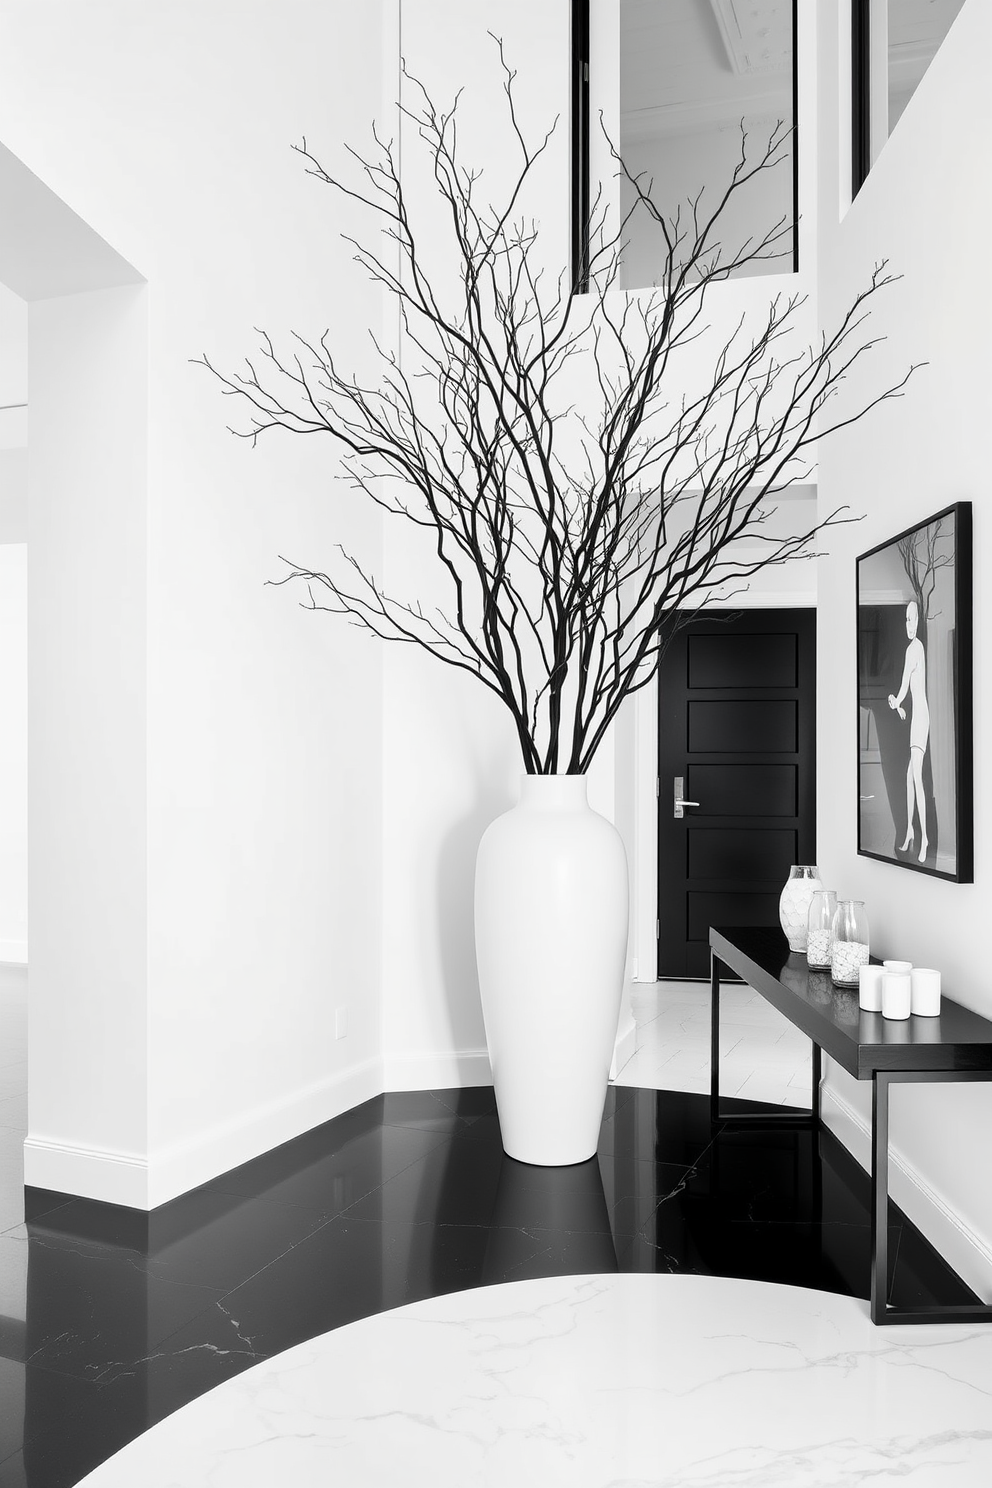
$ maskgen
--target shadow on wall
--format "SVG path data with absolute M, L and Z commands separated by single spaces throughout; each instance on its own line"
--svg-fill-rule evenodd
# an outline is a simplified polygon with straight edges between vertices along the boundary
M 502 787 L 491 778 L 492 772 L 480 758 L 474 771 L 478 798 L 471 812 L 452 826 L 441 842 L 438 858 L 436 906 L 443 992 L 449 1015 L 452 1046 L 457 1051 L 484 1048 L 486 1041 L 479 989 L 474 936 L 474 889 L 476 857 L 481 839 L 490 822 L 516 805 L 517 789 L 504 780 Z

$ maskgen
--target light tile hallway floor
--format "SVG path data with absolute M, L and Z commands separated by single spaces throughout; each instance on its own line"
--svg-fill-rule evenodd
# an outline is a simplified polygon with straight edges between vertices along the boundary
M 811 1074 L 811 1042 L 749 986 L 728 985 L 721 988 L 720 1095 L 802 1107 L 809 1105 Z M 664 981 L 634 985 L 631 1005 L 636 1027 L 636 1047 L 615 1076 L 616 1085 L 700 1093 L 709 1091 L 710 1047 L 710 991 L 708 983 Z

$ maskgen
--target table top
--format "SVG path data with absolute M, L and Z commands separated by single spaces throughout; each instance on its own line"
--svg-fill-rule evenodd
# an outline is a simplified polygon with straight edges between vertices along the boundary
M 854 1077 L 869 1080 L 875 1071 L 912 1070 L 992 1070 L 992 1022 L 943 995 L 940 1016 L 893 1020 L 859 1009 L 858 990 L 834 987 L 829 972 L 810 971 L 804 953 L 790 953 L 784 934 L 777 928 L 711 928 L 709 945 L 718 959 L 752 986 Z

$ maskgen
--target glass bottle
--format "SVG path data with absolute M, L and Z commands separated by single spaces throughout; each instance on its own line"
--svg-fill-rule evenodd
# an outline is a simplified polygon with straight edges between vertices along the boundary
M 789 944 L 790 950 L 794 952 L 805 952 L 807 944 L 807 924 L 809 908 L 813 893 L 823 887 L 816 865 L 792 865 L 788 879 L 781 893 L 779 906 L 780 922 Z
M 843 900 L 838 903 L 832 922 L 831 977 L 834 984 L 840 986 L 859 986 L 859 968 L 869 962 L 869 929 L 863 901 L 853 900 Z
M 809 908 L 807 926 L 807 963 L 810 968 L 827 969 L 831 967 L 831 951 L 833 942 L 832 923 L 837 907 L 837 897 L 835 891 L 828 889 L 820 889 L 813 894 Z

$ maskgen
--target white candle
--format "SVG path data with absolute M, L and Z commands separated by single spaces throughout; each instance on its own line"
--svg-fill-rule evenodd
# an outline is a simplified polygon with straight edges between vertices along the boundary
M 880 1012 L 882 1008 L 882 978 L 885 973 L 883 967 L 875 965 L 862 965 L 859 970 L 859 1005 L 862 1010 L 874 1012 Z
M 940 1015 L 941 987 L 941 975 L 939 970 L 928 968 L 914 968 L 911 974 L 911 998 L 912 1014 L 920 1016 L 935 1017 Z
M 912 963 L 900 960 L 883 960 L 883 968 L 888 971 L 903 973 L 911 973 L 912 969 Z
M 888 971 L 883 968 L 882 987 L 882 1013 L 885 1018 L 901 1020 L 909 1018 L 911 1010 L 911 977 L 909 973 Z

